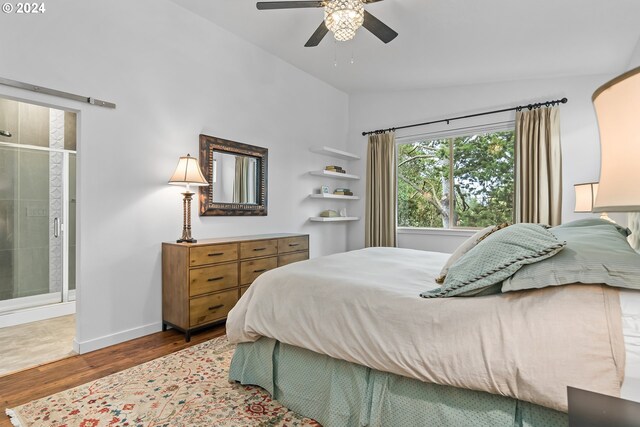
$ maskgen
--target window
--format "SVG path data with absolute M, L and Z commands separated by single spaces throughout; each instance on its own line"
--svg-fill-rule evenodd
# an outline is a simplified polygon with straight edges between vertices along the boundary
M 505 130 L 494 132 L 478 132 L 466 135 L 437 139 L 422 139 L 398 145 L 398 194 L 398 227 L 460 228 L 474 228 L 513 221 L 514 205 L 514 130 Z

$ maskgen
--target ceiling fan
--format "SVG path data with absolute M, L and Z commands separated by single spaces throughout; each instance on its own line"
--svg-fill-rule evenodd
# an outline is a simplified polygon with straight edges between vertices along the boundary
M 336 40 L 343 41 L 352 39 L 359 27 L 363 26 L 382 41 L 388 43 L 397 37 L 398 33 L 389 27 L 364 9 L 365 4 L 378 2 L 383 0 L 322 0 L 318 1 L 281 1 L 257 2 L 256 6 L 260 10 L 309 8 L 324 8 L 326 17 L 307 42 L 304 47 L 316 47 L 328 32 L 332 31 Z

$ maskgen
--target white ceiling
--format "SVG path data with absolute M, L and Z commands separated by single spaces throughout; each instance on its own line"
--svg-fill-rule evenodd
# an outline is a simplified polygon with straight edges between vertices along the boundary
M 621 72 L 627 64 L 640 36 L 640 0 L 389 0 L 367 5 L 366 9 L 399 33 L 397 38 L 386 45 L 362 27 L 353 41 L 335 43 L 330 32 L 317 48 L 302 47 L 323 19 L 323 9 L 298 9 L 257 11 L 254 0 L 171 0 L 184 7 L 326 82 L 348 93 L 384 90 L 400 90 L 525 79 Z

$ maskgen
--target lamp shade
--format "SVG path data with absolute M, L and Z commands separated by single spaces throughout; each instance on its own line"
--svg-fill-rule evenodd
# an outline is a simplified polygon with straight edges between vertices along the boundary
M 205 186 L 209 184 L 204 177 L 199 166 L 197 158 L 191 157 L 188 153 L 187 156 L 181 157 L 174 173 L 170 179 L 168 184 L 181 185 L 186 185 Z
M 585 183 L 581 184 L 574 184 L 575 194 L 575 205 L 574 212 L 579 213 L 591 213 L 593 210 L 594 202 L 598 192 L 598 183 Z
M 600 87 L 592 97 L 598 120 L 601 148 L 601 166 L 599 187 L 594 207 L 594 212 L 628 212 L 640 210 L 640 147 L 640 66 L 614 79 Z

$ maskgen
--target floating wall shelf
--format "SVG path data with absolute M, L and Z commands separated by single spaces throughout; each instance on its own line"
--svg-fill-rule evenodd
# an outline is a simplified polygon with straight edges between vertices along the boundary
M 353 200 L 359 200 L 359 197 L 357 196 L 340 195 L 334 194 L 329 194 L 323 193 L 325 194 L 310 194 L 309 196 L 310 198 L 325 199 L 334 199 Z
M 319 222 L 331 222 L 350 221 L 356 221 L 360 219 L 359 217 L 310 217 L 309 219 L 310 221 Z
M 339 179 L 350 180 L 359 180 L 360 178 L 359 176 L 343 173 L 335 172 L 324 170 L 317 171 L 310 171 L 309 174 L 316 176 Z
M 340 159 L 345 160 L 360 160 L 360 156 L 348 152 L 325 146 L 312 146 L 309 150 L 317 154 L 329 156 Z

